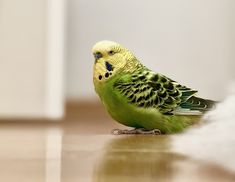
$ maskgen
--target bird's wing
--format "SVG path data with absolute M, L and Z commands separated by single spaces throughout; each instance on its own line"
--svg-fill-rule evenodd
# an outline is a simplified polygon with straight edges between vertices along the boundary
M 145 72 L 134 74 L 130 76 L 122 76 L 119 80 L 115 82 L 114 87 L 120 94 L 127 98 L 128 102 L 137 106 L 138 107 L 149 108 L 149 107 L 158 109 L 161 113 L 166 114 L 174 114 L 174 111 L 181 107 L 180 105 L 187 102 L 187 100 L 193 96 L 197 91 L 191 89 L 181 85 L 174 81 L 160 74 L 155 73 L 150 71 L 145 71 Z M 179 113 L 183 110 L 181 109 Z

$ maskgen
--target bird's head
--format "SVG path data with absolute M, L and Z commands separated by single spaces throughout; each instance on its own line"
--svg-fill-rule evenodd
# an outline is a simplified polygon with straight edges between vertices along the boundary
M 116 74 L 121 72 L 130 70 L 132 66 L 133 62 L 137 62 L 137 61 L 135 57 L 129 50 L 125 48 L 121 45 L 115 42 L 109 41 L 100 41 L 93 46 L 92 51 L 93 54 L 95 59 L 94 68 L 94 80 L 100 81 L 104 81 L 109 79 Z

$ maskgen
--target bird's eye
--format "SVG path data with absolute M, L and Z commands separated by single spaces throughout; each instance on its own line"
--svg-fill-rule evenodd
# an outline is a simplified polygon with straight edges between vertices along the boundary
M 110 54 L 108 55 L 114 55 L 116 53 L 112 50 L 111 49 L 108 53 Z
M 100 57 L 101 59 L 103 55 L 99 52 L 96 52 L 94 55 L 94 56 L 97 61 Z

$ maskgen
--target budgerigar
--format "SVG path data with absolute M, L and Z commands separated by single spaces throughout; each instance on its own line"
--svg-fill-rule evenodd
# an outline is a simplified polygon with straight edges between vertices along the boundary
M 197 91 L 184 86 L 173 80 L 159 73 L 155 73 L 146 67 L 135 57 L 133 53 L 118 43 L 110 41 L 100 41 L 93 46 L 92 51 L 95 58 L 93 80 L 95 89 L 106 109 L 113 119 L 122 124 L 134 128 L 133 130 L 114 130 L 119 134 L 159 134 L 157 133 L 166 134 L 180 132 L 188 126 L 198 121 L 202 114 L 212 108 L 214 104 L 214 101 L 203 99 L 195 96 Z

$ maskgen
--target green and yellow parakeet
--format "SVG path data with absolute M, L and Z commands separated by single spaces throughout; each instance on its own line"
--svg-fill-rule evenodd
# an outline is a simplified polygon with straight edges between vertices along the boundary
M 166 134 L 179 132 L 188 126 L 198 121 L 202 114 L 212 108 L 214 101 L 203 99 L 195 96 L 197 91 L 184 86 L 161 74 L 152 71 L 140 63 L 133 53 L 121 45 L 111 41 L 100 41 L 93 46 L 92 51 L 95 58 L 93 78 L 95 89 L 106 109 L 113 119 L 124 125 L 136 128 L 132 130 L 114 130 L 119 134 L 155 134 L 159 133 Z

